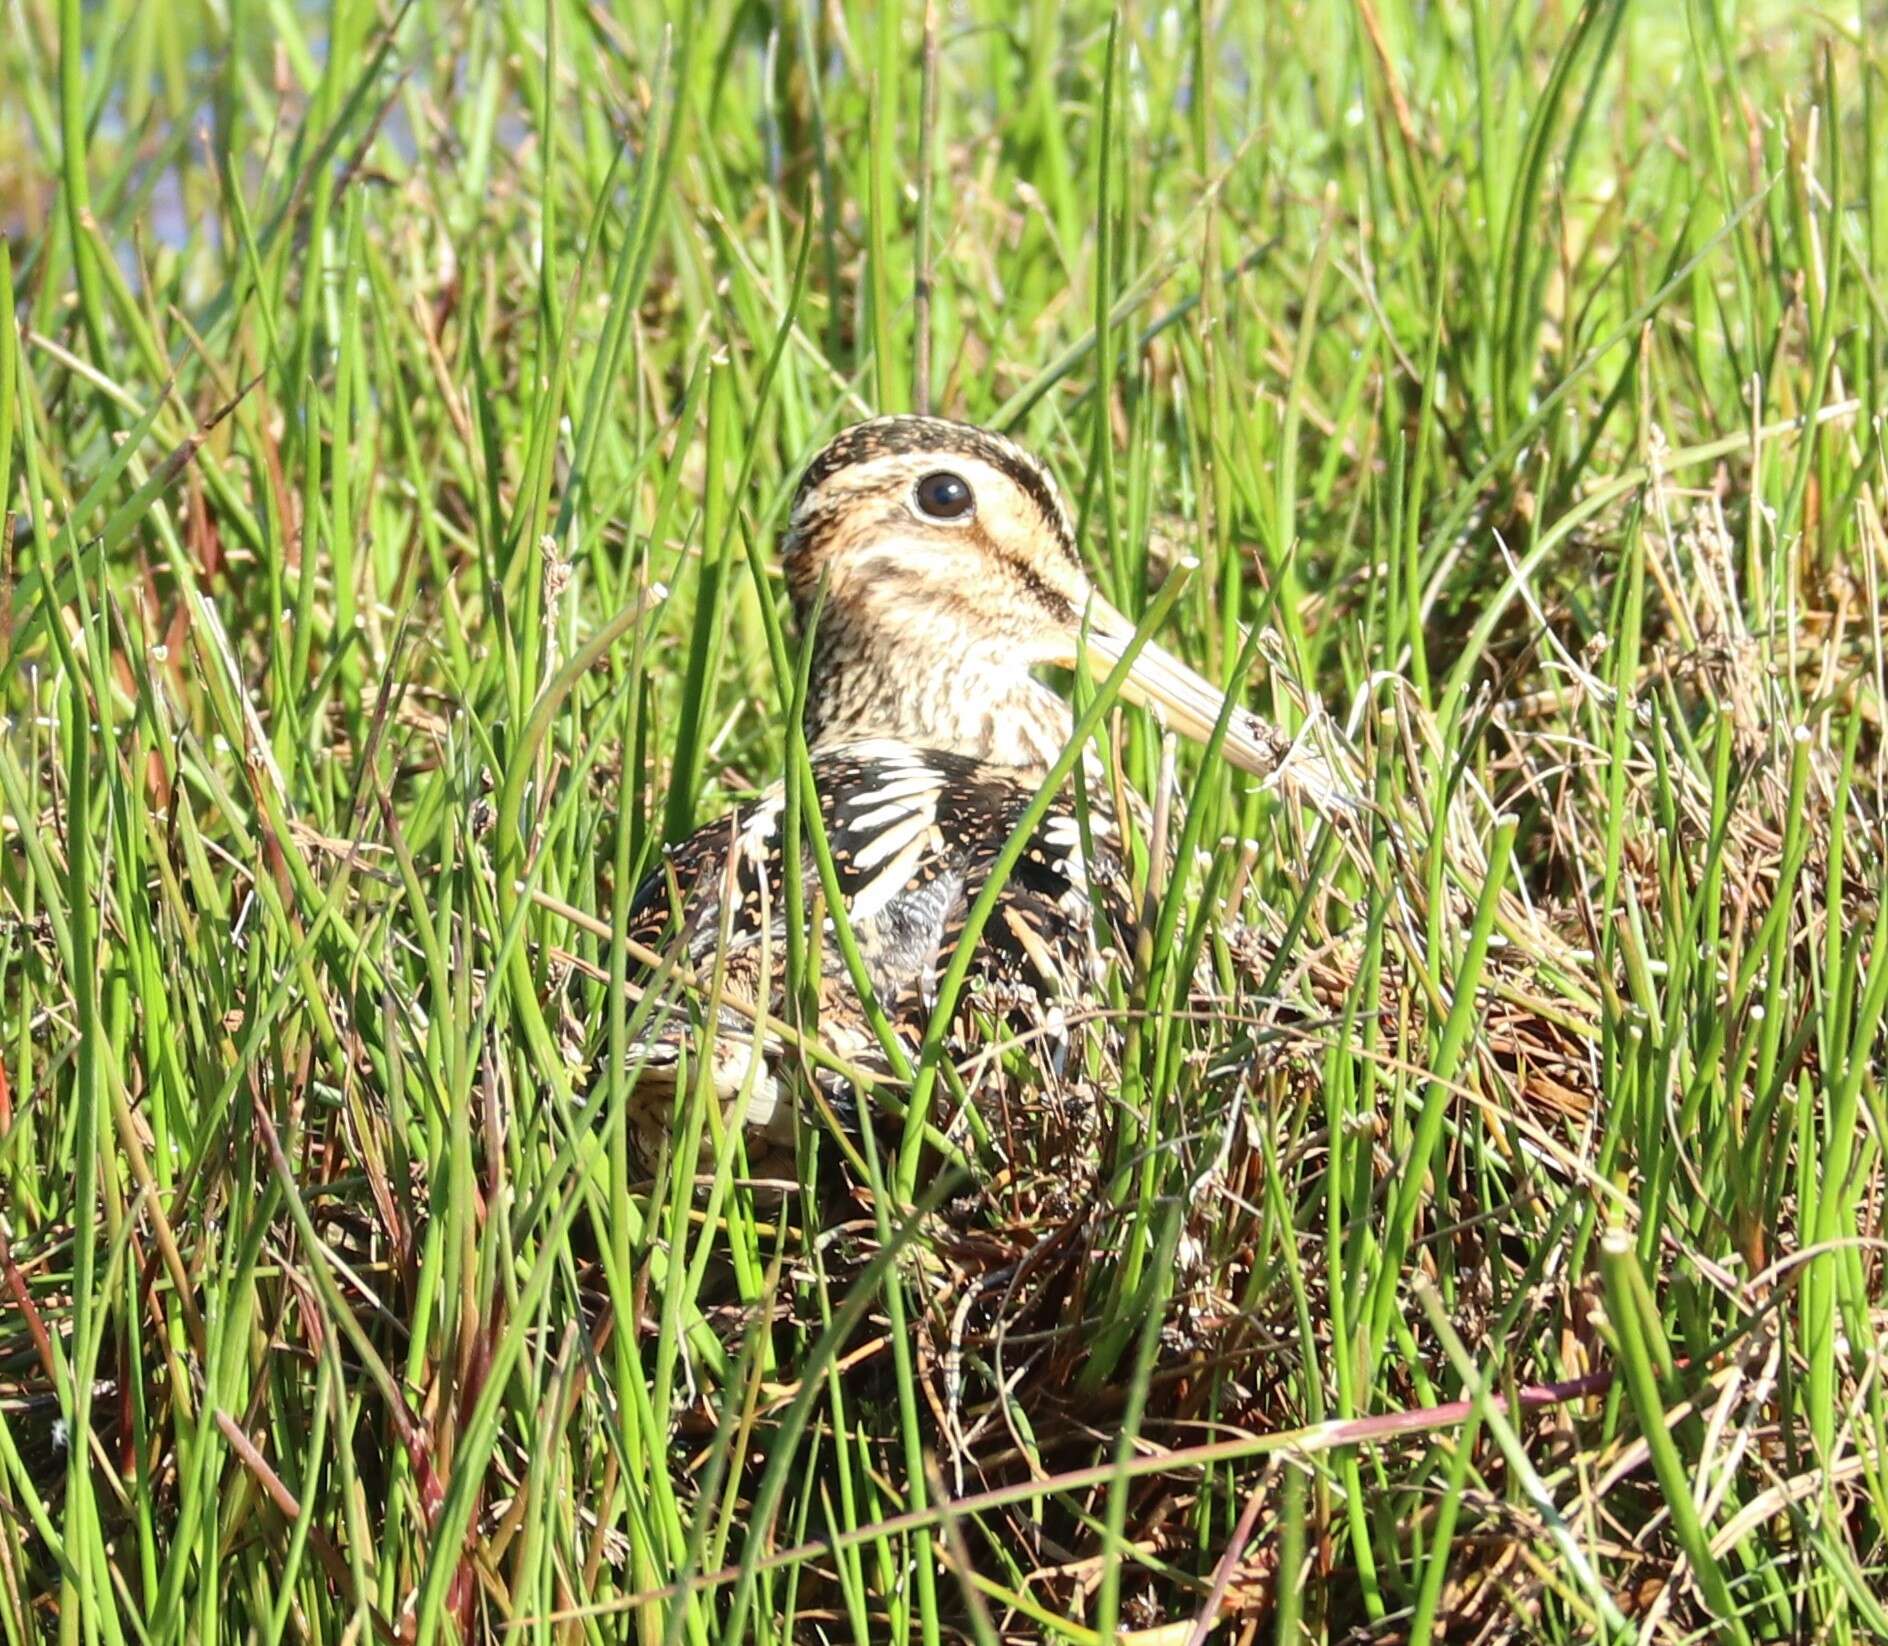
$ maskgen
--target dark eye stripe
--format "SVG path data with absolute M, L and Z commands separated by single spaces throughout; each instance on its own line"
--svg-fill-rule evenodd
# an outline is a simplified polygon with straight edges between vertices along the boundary
M 1054 615 L 1059 622 L 1072 623 L 1075 618 L 1074 608 L 1067 598 L 1050 586 L 1031 565 L 1010 555 L 998 553 L 997 556 L 1035 599 Z

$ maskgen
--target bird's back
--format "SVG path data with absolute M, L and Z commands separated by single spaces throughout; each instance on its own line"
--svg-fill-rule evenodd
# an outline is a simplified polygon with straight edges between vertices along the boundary
M 811 762 L 821 817 L 850 926 L 875 994 L 900 1039 L 915 1052 L 971 908 L 1037 789 L 1024 774 L 965 756 L 886 740 L 862 740 L 818 751 Z M 719 972 L 723 999 L 715 1032 L 715 1086 L 724 1103 L 747 1094 L 746 1124 L 775 1141 L 790 1134 L 776 1042 L 764 1046 L 762 1068 L 750 1069 L 752 1009 L 781 1014 L 787 956 L 785 790 L 780 785 L 672 847 L 635 895 L 629 935 L 646 949 L 677 955 L 703 987 Z M 1023 1030 L 1040 1030 L 1098 987 L 1107 946 L 1125 941 L 1132 910 L 1115 825 L 1104 805 L 1090 806 L 1084 831 L 1072 791 L 1057 796 L 1009 875 L 974 953 L 966 1001 Z M 818 953 L 821 1041 L 845 1061 L 878 1072 L 885 1061 L 854 990 L 828 915 Z M 653 1021 L 642 1042 L 636 1111 L 646 1159 L 671 1121 L 677 1054 L 693 1040 L 688 1014 L 679 1004 Z M 814 854 L 803 846 L 801 864 L 804 917 L 823 906 Z

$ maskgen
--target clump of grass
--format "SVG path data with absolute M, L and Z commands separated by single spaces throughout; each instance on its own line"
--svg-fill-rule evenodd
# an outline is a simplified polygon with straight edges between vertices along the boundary
M 0 1639 L 620 1639 L 1883 1638 L 1888 1494 L 1882 1379 L 1883 678 L 1884 88 L 1873 40 L 1790 6 L 1276 9 L 579 7 L 162 9 L 34 0 L 0 42 L 0 714 Z M 933 1048 L 853 1131 L 821 1119 L 815 1082 L 790 1195 L 755 1190 L 739 1140 L 697 1099 L 665 1173 L 640 1182 L 627 1151 L 628 1052 L 652 1012 L 680 1007 L 625 941 L 628 898 L 665 839 L 800 763 L 795 665 L 768 546 L 800 462 L 838 424 L 918 403 L 1013 430 L 1063 475 L 1099 586 L 1138 613 L 1190 557 L 1162 638 L 1338 760 L 1370 802 L 1338 826 L 1111 712 L 1100 739 L 1110 771 L 1171 808 L 1176 873 L 1141 851 L 1151 939 L 1122 962 L 1065 1077 L 1025 1044 Z

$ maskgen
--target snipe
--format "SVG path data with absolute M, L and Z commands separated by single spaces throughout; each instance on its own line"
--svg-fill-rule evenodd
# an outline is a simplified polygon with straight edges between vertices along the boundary
M 1097 592 L 1082 567 L 1069 514 L 1047 469 L 1009 440 L 974 426 L 904 415 L 845 429 L 808 464 L 781 544 L 786 578 L 802 633 L 818 596 L 805 724 L 818 803 L 841 890 L 874 993 L 899 1037 L 915 1052 L 968 912 L 1014 826 L 1073 733 L 1072 710 L 1034 671 L 1115 665 L 1135 627 Z M 792 1133 L 778 1037 L 763 1038 L 761 1067 L 752 1067 L 754 1008 L 780 1013 L 787 948 L 782 784 L 672 847 L 634 899 L 631 937 L 647 949 L 679 950 L 699 981 L 722 979 L 713 1043 L 713 1090 L 726 1106 L 745 1100 L 744 1124 L 772 1142 Z M 971 967 L 983 1007 L 1037 1029 L 1096 988 L 1109 944 L 1130 953 L 1134 920 L 1117 825 L 1102 785 L 1090 785 L 1086 852 L 1072 793 L 1058 796 L 1006 884 Z M 1128 700 L 1156 707 L 1175 731 L 1204 740 L 1221 714 L 1223 694 L 1175 657 L 1146 643 L 1124 684 Z M 633 1110 L 640 1154 L 650 1163 L 675 1117 L 676 1072 L 697 1042 L 683 1012 L 671 1011 L 644 1039 Z M 886 1066 L 827 921 L 819 952 L 819 1038 L 845 1062 L 879 1072 Z M 1234 711 L 1222 749 L 1229 762 L 1265 777 L 1277 774 L 1290 749 L 1281 732 L 1243 711 Z M 812 853 L 803 852 L 804 909 L 819 907 Z

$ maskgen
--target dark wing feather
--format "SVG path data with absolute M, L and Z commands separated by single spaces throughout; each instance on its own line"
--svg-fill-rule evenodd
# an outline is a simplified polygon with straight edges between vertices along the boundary
M 814 759 L 814 778 L 839 887 L 880 998 L 928 1011 L 936 981 L 960 938 L 970 908 L 1035 791 L 1027 782 L 963 756 L 882 742 L 843 745 Z M 1099 806 L 1090 812 L 1091 853 L 1084 850 L 1071 795 L 1053 804 L 1009 876 L 996 912 L 985 928 L 972 975 L 992 975 L 1052 992 L 1080 991 L 1093 980 L 1096 943 L 1120 942 L 1131 928 L 1131 912 L 1112 820 Z M 680 931 L 685 958 L 698 965 L 712 964 L 725 918 L 730 955 L 767 938 L 784 959 L 786 901 L 783 889 L 784 791 L 778 786 L 667 850 L 664 863 L 639 886 L 630 915 L 630 936 L 647 948 L 660 949 Z M 811 851 L 802 850 L 806 906 L 811 909 L 820 889 Z M 1053 975 L 1043 972 L 1044 952 L 1055 956 Z

